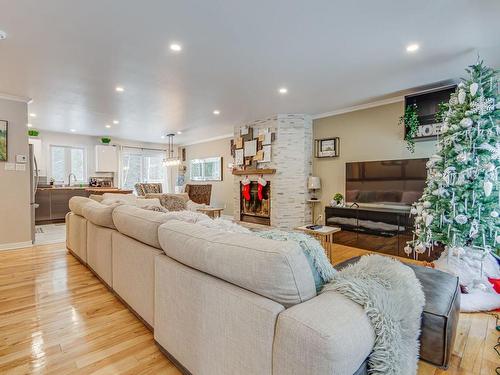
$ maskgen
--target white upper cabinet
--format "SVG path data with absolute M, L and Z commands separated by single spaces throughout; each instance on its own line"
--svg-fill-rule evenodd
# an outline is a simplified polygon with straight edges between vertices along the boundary
M 43 154 L 42 144 L 42 140 L 38 138 L 31 138 L 30 136 L 29 140 L 29 144 L 33 144 L 33 152 L 37 162 L 39 176 L 46 176 L 47 174 L 44 155 Z
M 117 172 L 118 165 L 117 154 L 117 150 L 115 146 L 103 145 L 95 145 L 96 159 L 96 172 Z

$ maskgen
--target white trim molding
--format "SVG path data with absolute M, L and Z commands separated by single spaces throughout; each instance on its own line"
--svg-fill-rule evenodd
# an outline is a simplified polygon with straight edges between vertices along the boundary
M 312 115 L 312 120 L 343 114 L 360 110 L 362 110 L 376 107 L 395 103 L 399 102 L 404 101 L 404 96 L 396 96 L 398 97 L 393 97 L 385 99 L 363 104 L 344 108 L 332 111 L 314 115 Z
M 179 145 L 179 147 L 183 147 L 197 144 L 204 143 L 212 141 L 221 140 L 219 139 L 233 138 L 234 136 L 233 132 L 228 134 L 226 134 L 214 137 L 204 139 Z
M 29 248 L 33 247 L 33 245 L 31 241 L 24 241 L 26 242 L 10 243 L 0 244 L 0 251 L 9 250 L 11 250 L 23 248 Z
M 21 102 L 29 104 L 32 102 L 32 99 L 27 97 L 18 96 L 0 92 L 0 99 L 2 99 L 14 101 Z

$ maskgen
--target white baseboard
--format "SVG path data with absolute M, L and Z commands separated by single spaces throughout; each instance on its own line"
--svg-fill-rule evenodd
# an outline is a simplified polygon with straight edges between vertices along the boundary
M 33 245 L 31 241 L 27 241 L 23 242 L 13 243 L 0 244 L 0 251 L 7 250 L 12 250 L 16 249 L 33 247 Z

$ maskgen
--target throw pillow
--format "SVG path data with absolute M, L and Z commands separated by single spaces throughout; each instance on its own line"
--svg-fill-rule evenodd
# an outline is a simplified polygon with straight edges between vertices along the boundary
M 153 194 L 146 194 L 145 198 L 155 198 L 159 199 L 161 205 L 169 211 L 179 211 L 186 210 L 186 203 L 183 196 L 174 194 L 157 194 L 151 193 Z

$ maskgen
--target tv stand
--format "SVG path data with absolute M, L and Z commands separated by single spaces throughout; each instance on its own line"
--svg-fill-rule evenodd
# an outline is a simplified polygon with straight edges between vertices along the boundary
M 325 224 L 329 226 L 336 226 L 342 229 L 335 237 L 334 242 L 345 245 L 401 257 L 410 258 L 414 259 L 414 254 L 407 255 L 404 251 L 407 241 L 410 241 L 413 237 L 414 220 L 406 209 L 387 208 L 379 207 L 357 207 L 325 207 Z M 435 251 L 430 254 L 426 253 L 418 255 L 418 260 L 432 261 L 438 258 L 441 251 Z

